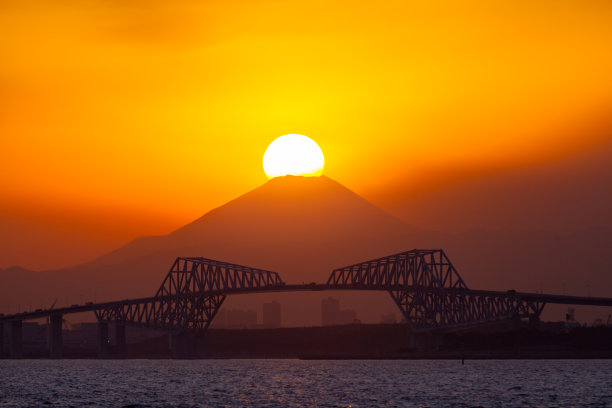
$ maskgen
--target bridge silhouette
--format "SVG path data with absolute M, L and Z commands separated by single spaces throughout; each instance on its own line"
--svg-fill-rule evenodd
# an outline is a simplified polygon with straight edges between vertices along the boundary
M 19 358 L 22 354 L 22 321 L 49 317 L 49 340 L 50 358 L 60 358 L 62 354 L 62 315 L 92 311 L 98 320 L 98 352 L 100 357 L 109 356 L 108 335 L 109 323 L 114 329 L 119 357 L 125 351 L 125 326 L 132 326 L 163 330 L 171 334 L 173 356 L 181 359 L 194 354 L 198 336 L 204 335 L 227 296 L 237 294 L 297 291 L 355 290 L 385 291 L 390 294 L 414 334 L 445 330 L 453 330 L 506 319 L 524 319 L 537 320 L 547 303 L 602 306 L 612 306 L 612 298 L 584 297 L 510 291 L 494 291 L 469 289 L 442 249 L 415 249 L 335 269 L 325 284 L 285 284 L 278 273 L 270 271 L 199 257 L 180 257 L 176 259 L 155 295 L 151 297 L 80 305 L 0 316 L 0 340 L 3 335 L 4 326 L 9 325 L 9 356 Z M 0 341 L 0 356 L 4 344 Z

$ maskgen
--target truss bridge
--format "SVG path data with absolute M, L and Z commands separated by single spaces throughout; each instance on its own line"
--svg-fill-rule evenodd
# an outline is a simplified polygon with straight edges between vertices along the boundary
M 509 291 L 470 290 L 442 249 L 415 249 L 409 251 L 334 269 L 326 283 L 286 284 L 276 272 L 199 257 L 178 257 L 153 297 L 98 303 L 89 303 L 70 307 L 0 316 L 0 336 L 5 326 L 9 326 L 9 355 L 15 357 L 21 356 L 21 325 L 23 320 L 48 317 L 50 324 L 50 357 L 61 357 L 61 324 L 63 314 L 92 311 L 99 322 L 99 353 L 104 355 L 104 346 L 107 342 L 109 322 L 118 331 L 115 337 L 125 344 L 125 326 L 143 327 L 167 331 L 174 336 L 174 346 L 178 351 L 188 349 L 187 340 L 191 336 L 205 334 L 227 296 L 250 293 L 335 290 L 388 291 L 413 333 L 458 329 L 484 323 L 506 319 L 538 319 L 545 305 L 549 303 L 583 305 L 612 306 L 612 298 L 579 297 Z

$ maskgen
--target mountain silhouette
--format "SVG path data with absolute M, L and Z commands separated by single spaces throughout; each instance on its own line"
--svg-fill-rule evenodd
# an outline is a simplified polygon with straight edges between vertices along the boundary
M 205 214 L 196 220 L 167 235 L 137 238 L 128 244 L 90 262 L 70 268 L 37 272 L 14 268 L 0 271 L 0 305 L 4 312 L 47 307 L 58 297 L 58 305 L 150 296 L 154 294 L 175 258 L 179 256 L 200 256 L 275 271 L 288 283 L 325 282 L 333 268 L 414 248 L 444 248 L 469 287 L 496 290 L 510 289 L 611 297 L 612 277 L 609 272 L 612 261 L 612 254 L 609 250 L 611 231 L 607 229 L 588 229 L 565 235 L 543 231 L 502 231 L 470 230 L 455 234 L 420 230 L 383 211 L 340 184 L 326 177 L 310 178 L 287 176 L 273 179 L 253 190 Z M 343 307 L 352 307 L 365 322 L 377 322 L 383 313 L 399 313 L 387 293 L 374 292 L 311 292 L 307 293 L 282 293 L 230 296 L 224 306 L 259 310 L 264 301 L 277 300 L 282 304 L 284 325 L 320 325 L 320 304 L 322 298 L 329 296 L 340 297 Z M 559 320 L 565 312 L 561 307 L 546 307 L 544 318 Z M 597 309 L 588 316 L 605 317 L 610 311 Z
M 102 301 L 153 295 L 175 258 L 179 256 L 200 256 L 275 271 L 288 283 L 325 282 L 333 268 L 415 247 L 417 243 L 417 229 L 381 210 L 347 188 L 327 177 L 307 177 L 285 176 L 270 180 L 261 186 L 207 213 L 198 219 L 167 235 L 142 237 L 88 263 L 65 269 L 37 272 L 26 271 L 3 273 L 6 283 L 0 291 L 1 297 L 15 308 L 19 302 L 22 310 L 30 305 L 23 299 L 32 299 L 35 307 L 45 307 L 58 297 L 61 303 L 78 303 L 91 300 Z M 310 299 L 310 308 L 315 308 L 314 314 L 301 310 L 302 317 L 298 322 L 316 324 L 319 320 L 320 293 L 315 300 Z M 286 295 L 257 295 L 258 299 L 281 298 Z M 236 305 L 249 304 L 249 295 L 244 295 Z M 295 304 L 293 310 L 306 309 L 302 305 Z
M 261 186 L 207 213 L 193 222 L 165 236 L 147 237 L 140 238 L 92 262 L 91 266 L 114 265 L 154 253 L 168 253 L 169 262 L 177 256 L 203 256 L 270 269 L 281 272 L 284 279 L 291 282 L 306 280 L 326 280 L 331 267 L 341 266 L 344 261 L 353 262 L 355 252 L 367 256 L 378 256 L 394 250 L 405 248 L 400 244 L 416 231 L 403 221 L 384 212 L 342 185 L 326 177 L 306 177 L 286 176 L 273 179 Z

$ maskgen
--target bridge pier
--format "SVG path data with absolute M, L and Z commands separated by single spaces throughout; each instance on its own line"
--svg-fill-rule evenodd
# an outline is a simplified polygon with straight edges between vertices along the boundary
M 195 333 L 183 332 L 184 333 L 171 334 L 170 341 L 171 354 L 173 359 L 196 359 L 205 357 L 206 353 L 206 347 L 204 335 L 199 335 Z
M 114 335 L 115 345 L 114 350 L 114 358 L 122 359 L 126 358 L 126 326 L 122 324 L 114 324 Z
M 97 344 L 98 356 L 99 359 L 103 359 L 110 358 L 110 343 L 108 327 L 108 323 L 104 322 L 98 322 Z
M 58 314 L 52 314 L 49 321 L 48 332 L 49 357 L 52 359 L 62 359 L 62 348 L 63 344 L 62 337 L 62 314 L 56 313 Z
M 10 322 L 9 341 L 9 354 L 10 358 L 18 359 L 23 357 L 23 352 L 22 329 L 22 320 L 14 320 Z
M 113 336 L 114 342 L 111 342 L 111 336 L 109 336 L 109 323 L 105 322 L 98 322 L 98 336 L 97 340 L 98 356 L 99 359 L 124 359 L 126 356 L 126 326 L 123 324 L 112 324 Z
M 2 322 L 0 322 L 0 358 L 3 358 L 4 356 L 4 328 L 5 324 Z

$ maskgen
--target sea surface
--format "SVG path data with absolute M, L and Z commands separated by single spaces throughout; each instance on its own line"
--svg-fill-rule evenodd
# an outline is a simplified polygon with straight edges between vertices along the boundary
M 612 407 L 612 360 L 509 360 L 465 361 L 423 361 L 405 360 L 383 361 L 362 360 L 340 361 L 262 360 L 195 360 L 187 361 L 165 360 L 0 360 L 0 407 L 321 407 Z

